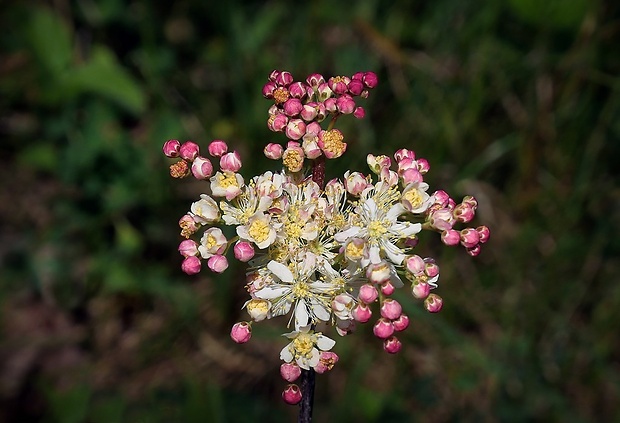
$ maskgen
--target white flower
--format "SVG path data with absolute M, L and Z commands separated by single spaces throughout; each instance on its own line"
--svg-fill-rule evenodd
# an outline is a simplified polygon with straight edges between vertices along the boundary
M 285 315 L 294 307 L 294 312 L 290 319 L 294 319 L 296 329 L 318 321 L 329 321 L 331 314 L 331 292 L 335 289 L 332 284 L 315 280 L 315 265 L 310 254 L 302 263 L 292 262 L 293 270 L 281 263 L 272 260 L 266 266 L 279 280 L 255 292 L 254 297 L 269 300 L 272 305 L 271 312 L 273 316 Z
M 210 178 L 212 195 L 218 197 L 225 197 L 229 201 L 242 193 L 241 189 L 244 185 L 243 177 L 237 173 L 227 171 L 221 172 L 218 171 L 215 175 Z
M 433 201 L 432 197 L 426 192 L 430 186 L 424 182 L 415 182 L 407 185 L 402 192 L 401 202 L 408 211 L 412 213 L 424 213 L 429 208 Z
M 271 221 L 271 215 L 258 211 L 254 215 L 250 217 L 246 225 L 238 226 L 236 230 L 240 238 L 255 243 L 259 249 L 264 249 L 270 246 L 276 239 L 276 226 Z
M 204 224 L 212 223 L 216 222 L 219 218 L 220 214 L 217 204 L 214 199 L 209 196 L 203 193 L 200 200 L 196 202 L 192 203 L 190 210 L 194 219 L 197 223 Z
M 288 338 L 293 340 L 281 350 L 280 358 L 287 363 L 294 361 L 303 369 L 308 370 L 317 366 L 320 360 L 320 351 L 329 351 L 335 345 L 335 341 L 323 335 L 319 332 L 310 331 L 310 325 L 301 327 L 297 330 L 285 335 Z
M 220 255 L 225 251 L 227 244 L 227 240 L 220 228 L 213 227 L 206 230 L 203 235 L 200 242 L 198 249 L 201 255 L 205 260 L 215 255 Z
M 373 198 L 362 200 L 360 206 L 356 208 L 350 219 L 353 223 L 349 228 L 338 233 L 334 237 L 338 242 L 345 243 L 352 238 L 364 239 L 368 251 L 364 251 L 365 257 L 360 261 L 364 267 L 369 263 L 377 264 L 381 261 L 382 255 L 386 256 L 395 264 L 400 265 L 405 257 L 405 252 L 395 245 L 395 241 L 404 238 L 408 238 L 421 231 L 421 223 L 401 222 L 396 219 L 407 211 L 403 205 L 399 203 L 393 204 L 392 189 L 377 193 Z

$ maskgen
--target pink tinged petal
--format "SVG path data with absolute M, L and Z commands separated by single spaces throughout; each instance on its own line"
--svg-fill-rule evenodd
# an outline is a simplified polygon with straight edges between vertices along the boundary
M 293 283 L 294 277 L 292 273 L 288 267 L 278 262 L 272 260 L 268 263 L 267 268 L 275 275 L 281 280 L 288 283 Z

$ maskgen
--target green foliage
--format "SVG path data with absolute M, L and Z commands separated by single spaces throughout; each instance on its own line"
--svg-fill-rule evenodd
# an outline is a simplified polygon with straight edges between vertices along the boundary
M 217 4 L 187 0 L 166 3 L 78 0 L 70 2 L 10 2 L 3 4 L 0 77 L 2 188 L 0 200 L 0 246 L 2 325 L 0 416 L 1 421 L 97 422 L 293 421 L 296 411 L 278 400 L 285 383 L 278 376 L 281 326 L 260 326 L 249 344 L 239 347 L 227 339 L 230 325 L 243 317 L 243 268 L 231 268 L 221 277 L 187 277 L 179 271 L 177 220 L 204 189 L 203 184 L 170 180 L 160 146 L 167 138 L 192 139 L 204 147 L 211 139 L 224 138 L 245 158 L 243 172 L 247 176 L 274 166 L 261 156 L 264 144 L 281 139 L 266 129 L 267 104 L 259 90 L 273 68 L 289 69 L 297 78 L 316 71 L 334 75 L 373 69 L 381 83 L 366 102 L 367 119 L 339 121 L 352 149 L 327 170 L 332 178 L 348 168 L 364 171 L 366 153 L 389 154 L 404 146 L 431 161 L 430 185 L 458 196 L 473 193 L 480 202 L 478 221 L 493 230 L 488 247 L 477 259 L 440 247 L 436 239 L 424 239 L 422 254 L 436 257 L 442 273 L 439 292 L 446 302 L 441 315 L 429 315 L 404 291 L 399 299 L 413 323 L 401 337 L 404 347 L 400 356 L 386 356 L 366 324 L 355 336 L 338 341 L 340 361 L 332 373 L 317 378 L 316 421 L 610 421 L 620 418 L 617 326 L 620 291 L 617 286 L 620 220 L 617 188 L 620 129 L 620 59 L 617 54 L 620 8 L 604 2 L 512 0 L 508 2 L 443 0 L 423 2 L 365 0 L 356 2 L 232 2 Z

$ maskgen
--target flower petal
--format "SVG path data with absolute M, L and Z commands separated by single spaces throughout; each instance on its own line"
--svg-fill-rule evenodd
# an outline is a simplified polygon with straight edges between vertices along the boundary
M 281 280 L 284 282 L 292 283 L 294 279 L 293 275 L 289 268 L 285 265 L 273 260 L 268 263 L 267 268 Z
M 336 341 L 323 335 L 319 335 L 316 343 L 317 347 L 323 351 L 327 351 L 329 350 L 335 345 Z

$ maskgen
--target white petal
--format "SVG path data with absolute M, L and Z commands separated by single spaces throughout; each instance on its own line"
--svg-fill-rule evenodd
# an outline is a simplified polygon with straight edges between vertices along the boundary
M 393 205 L 387 213 L 386 218 L 391 221 L 396 221 L 397 218 L 404 213 L 408 211 L 406 209 L 402 204 L 398 203 L 394 205 Z
M 381 261 L 380 254 L 380 250 L 378 246 L 374 245 L 371 245 L 369 249 L 369 258 L 371 263 L 374 264 L 379 264 Z
M 308 366 L 313 368 L 317 366 L 319 363 L 320 359 L 320 355 L 319 351 L 315 348 L 312 349 L 312 354 L 311 358 L 307 360 L 307 362 Z
M 307 326 L 309 322 L 309 316 L 308 311 L 306 305 L 304 301 L 298 301 L 295 310 L 295 327 L 298 331 L 302 327 Z
M 406 256 L 401 249 L 397 247 L 393 244 L 385 240 L 382 244 L 383 248 L 386 253 L 388 257 L 394 264 L 399 265 L 402 263 Z
M 329 321 L 331 314 L 329 310 L 328 310 L 322 305 L 316 301 L 312 301 L 312 306 L 311 306 L 313 314 L 320 320 L 323 321 Z
M 340 232 L 334 235 L 334 239 L 338 242 L 342 243 L 345 242 L 352 237 L 354 237 L 360 232 L 361 228 L 356 226 L 354 226 L 346 230 Z
M 336 341 L 323 335 L 319 335 L 316 343 L 317 347 L 323 351 L 327 351 L 329 350 L 335 345 Z
M 272 260 L 267 265 L 268 269 L 274 274 L 281 280 L 285 282 L 292 283 L 294 279 L 293 275 L 289 268 L 283 264 Z
M 294 358 L 292 354 L 289 349 L 289 347 L 291 344 L 286 345 L 281 351 L 280 355 L 280 359 L 281 359 L 287 363 L 290 363 L 293 359 Z
M 278 298 L 290 292 L 290 288 L 286 287 L 265 287 L 254 293 L 257 298 L 264 299 L 273 299 Z

